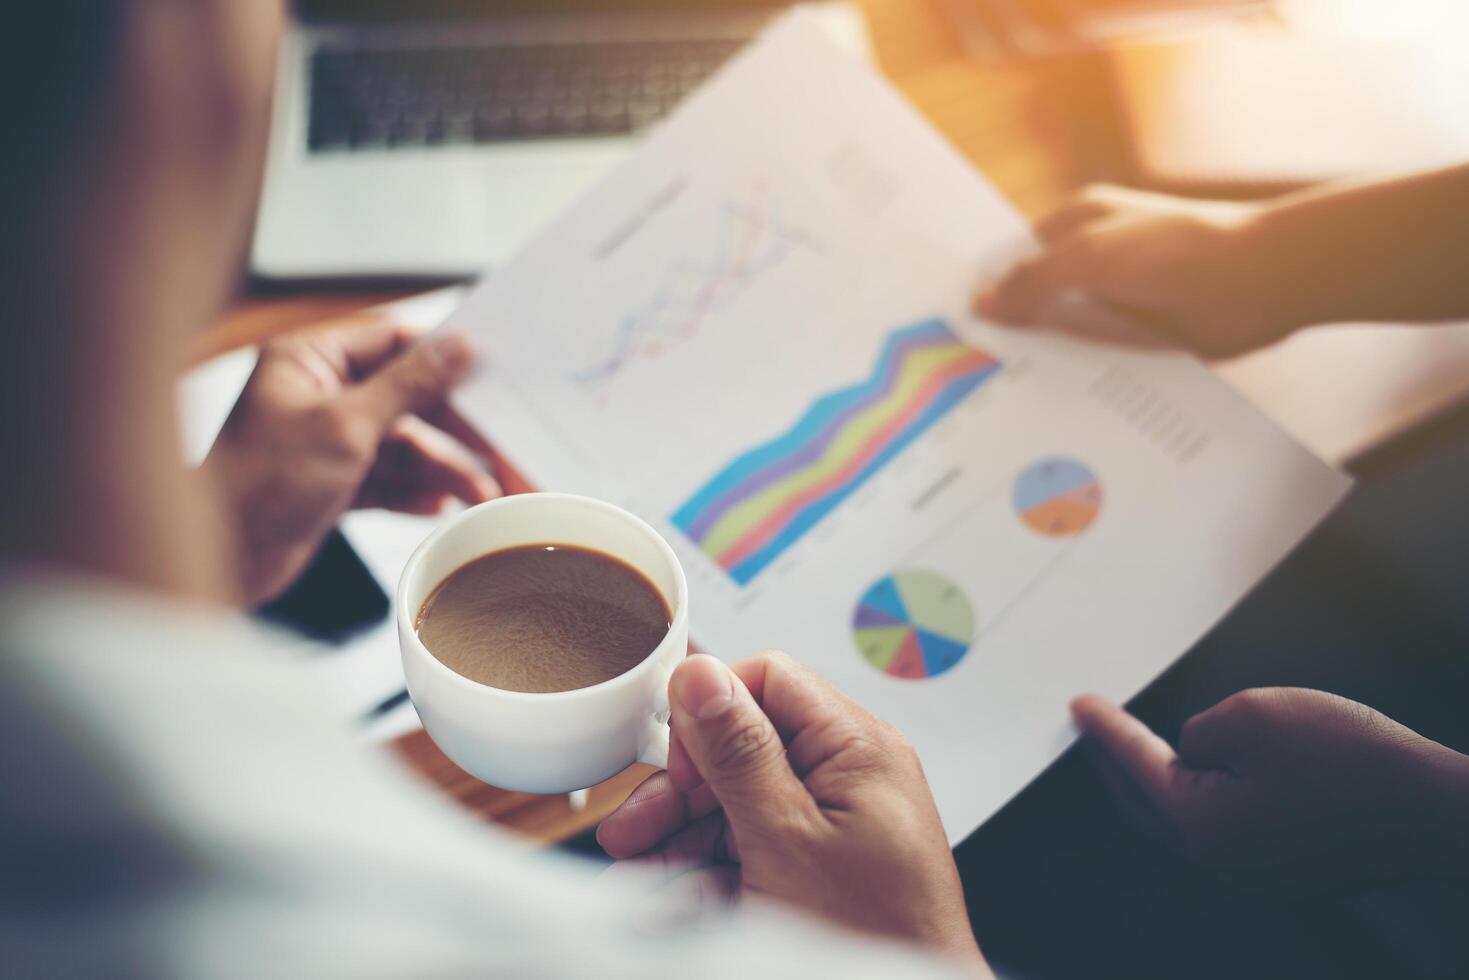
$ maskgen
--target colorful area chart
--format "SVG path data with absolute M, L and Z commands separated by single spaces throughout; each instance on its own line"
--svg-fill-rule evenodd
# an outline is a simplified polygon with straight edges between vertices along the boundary
M 871 665 L 896 678 L 919 679 L 938 676 L 953 668 L 966 655 L 974 639 L 974 615 L 967 598 L 951 581 L 937 574 L 921 571 L 903 571 L 881 579 L 864 594 L 853 619 L 854 638 L 862 655 Z
M 672 515 L 673 523 L 742 585 L 747 583 L 953 407 L 1001 369 L 999 360 L 962 342 L 945 322 L 934 318 L 890 333 L 868 379 L 820 398 L 784 434 L 737 457 Z
M 1082 463 L 1066 458 L 1053 458 L 1040 461 L 1027 468 L 1016 481 L 1013 497 L 1015 510 L 1025 524 L 1035 531 L 1048 536 L 1063 537 L 1078 534 L 1092 524 L 1099 514 L 1102 501 L 1102 489 L 1094 473 Z

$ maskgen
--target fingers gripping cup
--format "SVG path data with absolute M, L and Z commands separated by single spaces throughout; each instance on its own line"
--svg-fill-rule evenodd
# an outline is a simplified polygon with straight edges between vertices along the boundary
M 473 507 L 430 534 L 408 562 L 397 589 L 396 616 L 407 687 L 427 733 L 452 761 L 476 777 L 502 788 L 531 793 L 562 793 L 593 786 L 637 761 L 666 767 L 668 747 L 668 679 L 688 648 L 688 600 L 685 574 L 671 548 L 654 529 L 630 513 L 604 502 L 574 495 L 542 493 L 509 496 Z M 458 606 L 460 633 L 433 629 L 438 604 L 451 598 Z M 474 643 L 488 639 L 501 646 L 488 663 L 474 659 Z M 660 622 L 649 632 L 647 600 L 637 609 L 637 593 L 651 591 Z M 586 643 L 588 628 L 606 644 Z M 573 603 L 558 613 L 556 602 Z

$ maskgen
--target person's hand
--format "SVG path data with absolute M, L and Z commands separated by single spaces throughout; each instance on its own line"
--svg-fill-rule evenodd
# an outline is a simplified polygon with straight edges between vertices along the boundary
M 499 495 L 500 489 L 476 455 L 485 445 L 445 404 L 446 393 L 466 377 L 473 357 L 466 338 L 456 334 L 437 335 L 418 343 L 413 330 L 374 318 L 291 335 L 266 345 L 256 368 L 205 463 L 204 471 L 221 493 L 238 536 L 242 599 L 253 606 L 282 593 L 304 570 L 327 534 L 348 509 L 380 507 L 415 514 L 436 514 L 451 497 L 472 505 Z
M 673 871 L 717 866 L 737 892 L 774 897 L 858 930 L 908 939 L 982 964 L 969 924 L 957 871 L 917 755 L 897 730 L 868 713 L 787 656 L 766 653 L 729 668 L 711 656 L 692 655 L 675 670 L 670 686 L 673 737 L 668 771 L 650 776 L 600 828 L 597 837 L 610 856 Z
M 1469 823 L 1469 759 L 1412 731 L 1362 704 L 1322 692 L 1293 688 L 1247 689 L 1186 721 L 1176 750 L 1129 713 L 1091 694 L 1075 700 L 1071 709 L 1101 774 L 1128 816 L 1196 861 L 1220 869 L 1269 872 L 1285 877 L 1351 881 L 1469 870 L 1469 844 L 1462 831 Z
M 1035 227 L 1044 251 L 1020 263 L 975 299 L 975 313 L 1006 324 L 1053 326 L 1088 338 L 1137 345 L 1177 345 L 1210 357 L 1229 356 L 1277 341 L 1298 325 L 1279 301 L 1287 256 L 1274 253 L 1257 232 L 1259 205 L 1184 199 L 1108 186 L 1095 186 Z M 1083 297 L 1092 301 L 1093 308 L 1075 301 Z

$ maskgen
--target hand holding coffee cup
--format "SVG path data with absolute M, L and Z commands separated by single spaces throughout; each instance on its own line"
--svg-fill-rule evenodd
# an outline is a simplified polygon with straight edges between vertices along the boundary
M 667 765 L 667 679 L 687 651 L 687 582 L 675 555 L 658 533 L 635 516 L 604 502 L 565 494 L 525 494 L 492 501 L 469 509 L 430 535 L 406 565 L 397 593 L 397 619 L 407 687 L 427 732 L 451 760 L 475 776 L 502 788 L 535 793 L 561 793 L 592 786 L 638 761 L 662 767 Z
M 651 775 L 599 829 L 597 837 L 607 854 L 622 861 L 607 873 L 655 888 L 689 881 L 688 872 L 698 867 L 708 874 L 691 880 L 717 884 L 737 896 L 745 892 L 778 899 L 864 932 L 893 935 L 972 961 L 982 976 L 986 971 L 969 924 L 960 878 L 918 757 L 899 732 L 852 701 L 813 672 L 783 654 L 764 653 L 729 666 L 709 656 L 692 656 L 676 667 L 670 687 L 674 746 L 667 771 Z

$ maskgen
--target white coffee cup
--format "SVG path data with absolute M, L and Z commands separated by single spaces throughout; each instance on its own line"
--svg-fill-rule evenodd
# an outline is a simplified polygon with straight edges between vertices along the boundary
M 437 529 L 418 547 L 404 569 L 396 595 L 396 615 L 407 688 L 427 733 L 453 762 L 482 780 L 502 788 L 532 793 L 562 793 L 593 786 L 638 761 L 665 768 L 668 750 L 668 679 L 686 654 L 688 639 L 688 591 L 684 573 L 671 547 L 652 527 L 628 512 L 599 500 L 566 494 L 536 493 L 510 496 L 472 507 Z M 671 627 L 657 647 L 630 671 L 591 687 L 556 693 L 529 693 L 500 690 L 463 677 L 435 658 L 420 641 L 414 624 L 425 600 L 445 578 L 472 560 L 499 550 L 543 543 L 583 547 L 611 555 L 641 572 L 661 593 L 672 611 Z

